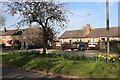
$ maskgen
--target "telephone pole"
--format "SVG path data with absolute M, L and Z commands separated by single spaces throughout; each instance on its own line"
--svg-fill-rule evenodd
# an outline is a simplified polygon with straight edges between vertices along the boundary
M 109 0 L 106 0 L 106 27 L 107 39 L 107 60 L 108 62 L 108 58 L 110 53 L 110 49 L 109 36 Z

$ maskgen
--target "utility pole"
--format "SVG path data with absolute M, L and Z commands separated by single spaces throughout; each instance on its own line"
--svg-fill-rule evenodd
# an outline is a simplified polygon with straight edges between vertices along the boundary
M 106 0 L 106 27 L 107 39 L 107 60 L 108 62 L 108 58 L 110 53 L 110 49 L 109 36 L 109 0 Z

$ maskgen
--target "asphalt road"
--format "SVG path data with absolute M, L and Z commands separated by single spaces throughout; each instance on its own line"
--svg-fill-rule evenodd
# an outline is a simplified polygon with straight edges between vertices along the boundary
M 2 79 L 5 80 L 9 79 L 7 80 L 12 79 L 10 80 L 14 79 L 17 80 L 15 79 L 29 80 L 33 79 L 32 80 L 34 79 L 35 80 L 39 79 L 37 80 L 42 79 L 44 80 L 45 78 L 45 80 L 50 79 L 52 78 L 57 80 L 61 80 L 61 78 L 84 78 L 82 77 L 73 76 L 58 74 L 53 74 L 47 73 L 47 74 L 41 71 L 36 72 L 27 70 L 28 71 L 24 70 L 20 70 L 14 67 L 10 66 L 3 64 L 5 65 L 0 64 L 0 69 L 2 66 Z
M 6 65 L 0 65 L 2 68 L 2 78 L 47 78 L 48 76 L 44 74 L 37 73 L 30 71 L 20 70 L 14 67 L 13 67 Z

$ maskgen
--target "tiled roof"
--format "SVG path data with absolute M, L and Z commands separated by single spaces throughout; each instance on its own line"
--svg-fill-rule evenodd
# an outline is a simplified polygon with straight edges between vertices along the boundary
M 60 37 L 60 39 L 71 38 L 81 38 L 85 37 L 83 38 L 90 37 L 106 37 L 107 36 L 106 33 L 106 28 L 96 28 L 94 29 L 90 29 L 92 30 L 88 33 L 85 32 L 87 31 L 83 29 L 81 30 L 75 30 L 65 31 Z M 120 27 L 111 27 L 110 30 L 110 36 L 113 37 L 120 37 Z
M 62 38 L 74 38 L 83 37 L 84 34 L 85 36 L 85 30 L 72 30 L 70 31 L 66 31 L 59 37 Z
M 11 30 L 7 30 L 7 32 L 1 31 L 0 30 L 0 35 L 5 36 L 20 35 L 24 35 L 22 34 L 26 35 L 33 34 L 37 32 L 40 32 L 38 28 L 32 27 L 31 28 L 19 29 Z
M 95 28 L 97 29 L 92 29 L 91 32 L 86 36 L 89 37 L 106 37 L 107 36 L 106 29 L 107 28 L 97 28 L 99 29 Z M 110 35 L 109 33 L 110 37 L 116 37 L 120 36 L 119 31 L 120 33 L 120 31 L 119 27 L 111 27 L 110 30 Z
M 7 32 L 1 31 L 3 33 L 0 35 L 4 36 L 8 36 L 15 35 L 22 35 L 22 31 L 26 29 L 17 29 L 15 30 L 7 30 Z

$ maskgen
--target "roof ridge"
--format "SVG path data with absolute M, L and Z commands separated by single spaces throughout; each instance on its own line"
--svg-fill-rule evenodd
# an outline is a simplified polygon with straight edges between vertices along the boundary
M 75 31 L 86 30 L 84 29 L 81 29 L 77 30 L 65 30 L 68 31 Z M 107 27 L 103 28 L 93 28 L 90 30 L 95 29 L 105 29 Z M 120 26 L 116 27 L 109 27 L 112 28 L 118 28 Z
M 14 29 L 8 30 L 7 28 L 7 31 L 11 31 L 20 30 L 24 30 L 29 28 L 25 28 L 23 29 Z M 1 32 L 5 30 L 0 30 Z
M 95 29 L 105 29 L 107 27 L 103 28 L 92 28 Z M 116 27 L 108 27 L 111 28 L 118 28 L 120 26 Z
M 78 31 L 83 30 L 85 29 L 81 29 L 77 30 L 66 30 L 69 31 Z

